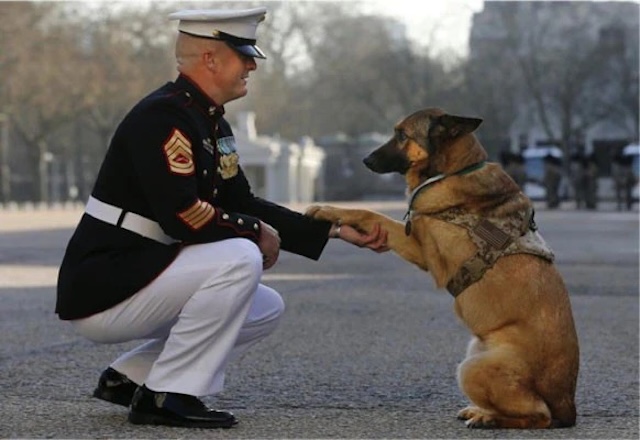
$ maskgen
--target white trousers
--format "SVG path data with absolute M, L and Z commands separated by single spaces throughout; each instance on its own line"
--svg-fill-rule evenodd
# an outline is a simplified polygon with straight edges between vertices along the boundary
M 251 346 L 274 331 L 284 310 L 284 302 L 276 291 L 259 283 L 262 272 L 262 254 L 254 243 L 245 239 L 231 239 L 218 242 L 186 246 L 170 266 L 147 286 L 125 301 L 103 312 L 71 322 L 77 332 L 88 339 L 100 343 L 118 343 L 141 339 L 151 339 L 145 343 L 119 357 L 110 366 L 137 384 L 145 384 L 149 389 L 160 392 L 171 392 L 200 396 L 215 394 L 223 390 L 225 368 L 229 362 L 241 355 Z

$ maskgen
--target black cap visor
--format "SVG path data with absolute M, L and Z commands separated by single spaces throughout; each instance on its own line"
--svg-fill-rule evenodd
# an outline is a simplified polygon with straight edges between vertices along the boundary
M 264 53 L 256 44 L 256 40 L 237 37 L 223 32 L 217 31 L 215 36 L 207 36 L 197 35 L 183 31 L 180 32 L 196 37 L 214 39 L 224 41 L 227 45 L 241 54 L 247 56 L 254 58 L 266 59 L 266 55 Z
M 227 41 L 227 43 L 230 47 L 238 52 L 243 55 L 255 58 L 266 59 L 265 55 L 259 47 L 255 45 L 235 45 L 232 43 Z

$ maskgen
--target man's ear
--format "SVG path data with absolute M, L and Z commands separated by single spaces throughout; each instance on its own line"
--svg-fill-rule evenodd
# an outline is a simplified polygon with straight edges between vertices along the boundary
M 466 117 L 444 114 L 438 118 L 437 123 L 445 129 L 446 136 L 451 139 L 471 133 L 477 129 L 482 122 L 483 119 Z
M 209 51 L 202 53 L 202 59 L 205 65 L 208 69 L 213 71 L 216 67 L 216 61 L 214 52 L 210 52 Z

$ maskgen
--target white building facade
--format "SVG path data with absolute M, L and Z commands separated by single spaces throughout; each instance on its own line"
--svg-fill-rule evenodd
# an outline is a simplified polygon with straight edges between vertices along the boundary
M 255 114 L 251 112 L 238 112 L 236 125 L 232 125 L 241 165 L 251 185 L 255 195 L 274 202 L 286 204 L 295 203 L 309 203 L 322 198 L 324 183 L 322 178 L 325 155 L 322 149 L 314 144 L 311 138 L 303 138 L 298 144 L 275 137 L 258 135 L 255 125 Z

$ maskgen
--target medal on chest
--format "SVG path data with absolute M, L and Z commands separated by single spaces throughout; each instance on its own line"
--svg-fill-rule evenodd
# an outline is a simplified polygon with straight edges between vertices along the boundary
M 219 153 L 219 161 L 218 172 L 224 180 L 234 177 L 238 174 L 238 169 L 239 157 L 236 150 L 235 140 L 233 136 L 228 136 L 230 137 L 219 138 L 217 142 L 217 149 Z

